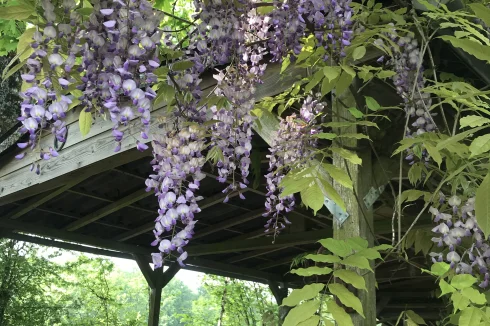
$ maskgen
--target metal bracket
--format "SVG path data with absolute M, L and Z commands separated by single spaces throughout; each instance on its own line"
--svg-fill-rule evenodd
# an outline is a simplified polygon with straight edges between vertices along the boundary
M 324 204 L 330 212 L 334 217 L 337 222 L 338 222 L 339 226 L 343 224 L 347 219 L 349 217 L 349 213 L 348 213 L 344 211 L 332 200 L 326 197 L 325 196 Z
M 383 185 L 378 188 L 371 187 L 371 188 L 363 199 L 366 207 L 367 207 L 369 210 L 372 206 L 376 201 L 384 190 L 385 189 L 385 185 Z

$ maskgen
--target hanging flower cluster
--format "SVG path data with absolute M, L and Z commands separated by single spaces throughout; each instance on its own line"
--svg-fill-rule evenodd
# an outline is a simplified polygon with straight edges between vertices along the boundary
M 480 274 L 484 277 L 479 287 L 486 288 L 489 284 L 490 252 L 489 241 L 478 226 L 474 210 L 475 198 L 470 198 L 463 204 L 462 199 L 457 196 L 450 197 L 446 200 L 445 196 L 441 195 L 440 200 L 441 208 L 430 207 L 430 211 L 434 217 L 434 222 L 439 224 L 431 230 L 437 235 L 431 239 L 438 247 L 445 248 L 444 252 L 431 253 L 433 263 L 445 261 L 459 274 Z M 442 208 L 447 208 L 448 213 L 444 213 Z M 467 239 L 471 241 L 464 241 Z
M 323 46 L 327 53 L 324 58 L 326 62 L 332 55 L 336 58 L 345 56 L 344 48 L 349 45 L 353 32 L 351 28 L 352 23 L 351 19 L 353 11 L 350 6 L 351 0 L 331 0 L 327 1 L 307 0 L 300 1 L 299 11 L 300 17 L 304 17 L 308 23 L 312 25 L 314 30 L 314 34 L 317 40 L 317 46 Z
M 437 128 L 432 117 L 436 114 L 430 113 L 431 101 L 430 94 L 422 92 L 426 82 L 423 76 L 424 69 L 420 62 L 420 51 L 417 40 L 408 35 L 404 36 L 399 36 L 393 27 L 392 33 L 388 36 L 399 46 L 399 50 L 392 49 L 394 56 L 389 63 L 393 68 L 396 73 L 392 78 L 398 94 L 403 100 L 405 112 L 413 119 L 410 124 L 415 130 L 416 135 L 434 131 Z M 411 164 L 415 163 L 413 149 L 410 149 L 406 158 Z M 422 157 L 427 165 L 430 159 L 428 152 L 422 148 Z M 406 131 L 406 137 L 412 137 L 412 131 L 409 125 Z
M 17 143 L 20 148 L 29 147 L 33 150 L 37 145 L 41 130 L 49 127 L 59 142 L 64 142 L 66 135 L 66 127 L 63 121 L 72 99 L 66 96 L 57 94 L 55 84 L 62 88 L 66 89 L 74 80 L 66 75 L 66 62 L 59 53 L 61 46 L 59 41 L 61 36 L 65 35 L 69 38 L 73 33 L 73 27 L 77 17 L 75 13 L 70 17 L 73 23 L 55 25 L 56 16 L 53 4 L 48 0 L 43 0 L 41 3 L 47 23 L 43 31 L 36 30 L 33 35 L 33 41 L 31 45 L 33 52 L 27 61 L 28 72 L 21 75 L 22 79 L 31 86 L 25 91 L 20 93 L 22 99 L 20 120 L 24 126 L 19 130 L 23 133 L 29 132 L 29 140 L 25 143 Z M 51 146 L 48 150 L 44 149 L 40 150 L 40 158 L 46 160 L 59 155 Z M 64 11 L 69 12 L 75 5 L 75 1 L 63 1 Z M 25 152 L 16 156 L 19 160 L 25 156 Z M 36 173 L 40 174 L 40 167 L 37 163 Z M 61 69 L 64 64 L 65 70 Z
M 274 4 L 278 9 L 271 12 L 270 15 L 272 28 L 270 29 L 268 45 L 269 50 L 273 57 L 271 61 L 281 61 L 291 50 L 294 54 L 290 58 L 294 58 L 301 52 L 302 46 L 300 42 L 305 32 L 305 22 L 299 12 L 299 0 L 290 0 L 288 1 L 282 2 L 275 1 Z
M 176 260 L 181 264 L 188 257 L 183 248 L 192 236 L 195 223 L 194 214 L 200 212 L 197 202 L 200 198 L 196 197 L 195 191 L 199 189 L 200 181 L 206 176 L 200 171 L 206 159 L 200 154 L 205 146 L 204 133 L 201 128 L 195 125 L 186 126 L 167 126 L 165 135 L 155 135 L 152 143 L 154 159 L 152 162 L 154 174 L 146 180 L 147 191 L 155 191 L 159 204 L 158 216 L 156 220 L 154 233 L 156 238 L 152 245 L 158 247 L 160 252 L 152 254 L 154 264 L 157 268 L 162 266 L 164 257 L 176 250 L 180 255 Z M 170 240 L 163 237 L 163 233 L 172 231 L 172 236 Z M 179 220 L 184 227 L 179 232 L 177 224 Z
M 294 195 L 290 195 L 282 197 L 280 195 L 283 189 L 279 186 L 282 180 L 291 167 L 299 168 L 303 167 L 307 164 L 307 160 L 312 159 L 313 153 L 317 143 L 316 139 L 311 136 L 319 131 L 315 127 L 315 116 L 324 110 L 323 104 L 309 96 L 304 101 L 299 116 L 293 114 L 281 120 L 278 131 L 273 140 L 269 156 L 269 172 L 266 176 L 267 184 L 266 212 L 264 216 L 269 218 L 265 226 L 267 232 L 273 231 L 275 235 L 285 228 L 285 224 L 291 224 L 285 215 L 294 209 L 295 203 Z
M 120 129 L 128 124 L 138 113 L 141 117 L 142 126 L 141 137 L 147 140 L 150 126 L 150 118 L 151 100 L 157 96 L 151 88 L 157 81 L 157 76 L 152 72 L 161 65 L 158 58 L 158 47 L 161 37 L 161 33 L 158 29 L 162 16 L 155 11 L 150 3 L 145 0 L 133 1 L 94 1 L 94 10 L 85 25 L 85 29 L 78 32 L 86 39 L 82 47 L 72 47 L 73 51 L 69 54 L 74 58 L 77 50 L 82 52 L 82 61 L 81 70 L 84 74 L 79 89 L 83 91 L 82 104 L 86 111 L 90 111 L 95 107 L 107 109 L 114 124 L 113 135 L 117 143 L 116 152 L 120 149 L 124 132 Z M 138 143 L 138 149 L 143 150 L 148 147 L 142 143 Z
M 50 0 L 42 0 L 42 6 L 46 25 L 43 31 L 34 31 L 32 47 L 35 51 L 27 61 L 28 73 L 22 75 L 23 80 L 33 85 L 22 94 L 21 119 L 24 127 L 21 131 L 30 133 L 29 142 L 18 144 L 22 148 L 29 146 L 34 150 L 41 130 L 49 127 L 60 143 L 65 141 L 66 129 L 63 119 L 75 97 L 62 95 L 68 93 L 79 94 L 67 88 L 76 88 L 82 95 L 75 99 L 80 101 L 80 105 L 84 111 L 103 113 L 107 110 L 114 124 L 113 135 L 117 143 L 116 151 L 120 149 L 124 133 L 120 127 L 125 126 L 137 115 L 141 116 L 142 128 L 141 137 L 147 140 L 150 123 L 151 100 L 157 95 L 150 87 L 156 83 L 157 78 L 153 71 L 160 65 L 157 47 L 160 43 L 161 36 L 158 26 L 162 18 L 147 0 L 122 1 L 92 0 L 93 11 L 88 20 L 82 23 L 82 17 L 74 10 L 77 3 L 73 0 L 63 0 L 64 15 L 70 19 L 55 24 L 56 17 L 55 8 Z M 41 158 L 46 159 L 58 155 L 52 147 L 47 151 L 41 148 Z M 66 44 L 68 51 L 66 59 L 60 53 L 62 44 Z M 80 77 L 81 83 L 71 76 L 73 68 Z M 138 150 L 144 150 L 148 146 L 138 142 Z M 22 158 L 25 154 L 17 157 Z

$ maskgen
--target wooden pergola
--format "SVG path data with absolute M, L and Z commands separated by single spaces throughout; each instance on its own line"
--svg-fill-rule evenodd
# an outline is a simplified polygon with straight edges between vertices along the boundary
M 132 259 L 137 262 L 151 290 L 150 311 L 147 325 L 158 326 L 161 290 L 180 269 L 178 264 L 169 261 L 165 272 L 151 269 L 150 254 L 157 249 L 150 246 L 158 204 L 151 192 L 146 192 L 144 182 L 150 171 L 150 151 L 142 153 L 135 149 L 136 140 L 146 141 L 135 136 L 126 138 L 120 152 L 115 153 L 111 121 L 96 120 L 86 138 L 81 136 L 76 113 L 67 116 L 68 132 L 67 140 L 58 158 L 42 162 L 42 170 L 39 176 L 30 171 L 31 157 L 15 161 L 14 156 L 19 150 L 15 145 L 0 154 L 0 232 L 3 237 L 55 247 L 113 257 Z M 292 259 L 302 254 L 319 250 L 318 240 L 334 236 L 346 238 L 357 235 L 384 243 L 391 243 L 393 208 L 386 199 L 391 196 L 388 189 L 378 197 L 373 205 L 357 204 L 352 195 L 338 188 L 346 203 L 350 216 L 341 227 L 336 226 L 329 211 L 324 207 L 315 217 L 311 212 L 299 207 L 289 216 L 293 223 L 274 241 L 264 233 L 265 220 L 262 216 L 266 192 L 263 178 L 258 187 L 245 189 L 245 201 L 232 194 L 229 202 L 224 203 L 223 185 L 217 181 L 213 169 L 206 167 L 207 178 L 203 180 L 199 192 L 204 198 L 200 203 L 202 212 L 197 215 L 196 233 L 186 249 L 189 254 L 185 269 L 268 284 L 279 304 L 286 295 L 288 287 L 300 287 L 309 280 L 288 273 Z M 384 263 L 375 272 L 377 290 L 372 278 L 369 301 L 364 299 L 363 304 L 369 304 L 372 315 L 388 325 L 397 318 L 402 310 L 412 309 L 427 321 L 438 320 L 443 303 L 434 297 L 435 279 L 415 267 L 396 259 Z M 356 194 L 364 199 L 371 189 L 386 185 L 389 180 L 377 179 L 381 162 L 385 162 L 384 170 L 397 166 L 387 157 L 390 153 L 383 153 L 379 161 L 369 149 L 360 154 L 364 160 L 362 168 L 351 166 Z M 306 75 L 306 70 L 292 68 L 282 77 L 278 76 L 279 65 L 270 64 L 263 84 L 258 86 L 257 99 L 278 94 L 290 86 L 293 78 L 286 76 Z M 266 114 L 257 123 L 256 148 L 265 153 L 277 120 Z M 366 88 L 365 92 L 384 92 L 386 102 L 399 102 L 389 88 L 383 89 L 383 84 L 374 84 Z M 203 76 L 204 88 L 209 92 L 214 86 L 212 76 Z M 50 134 L 40 140 L 43 147 L 53 146 L 54 140 Z M 416 227 L 425 227 L 431 224 L 430 217 L 424 214 Z M 408 209 L 402 227 L 406 230 L 413 220 Z M 164 103 L 154 109 L 153 116 L 157 118 L 165 109 Z M 426 257 L 414 255 L 412 259 L 424 266 Z M 363 60 L 377 59 L 377 53 L 372 53 Z M 267 161 L 262 161 L 262 171 L 267 171 Z M 342 168 L 343 161 L 332 162 Z

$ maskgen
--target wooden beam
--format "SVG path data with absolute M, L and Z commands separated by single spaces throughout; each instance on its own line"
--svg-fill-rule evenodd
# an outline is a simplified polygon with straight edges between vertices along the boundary
M 127 259 L 133 259 L 132 255 L 125 253 L 97 248 L 84 246 L 77 244 L 67 242 L 63 242 L 50 239 L 27 235 L 13 232 L 6 230 L 2 230 L 0 233 L 0 237 L 21 241 L 25 242 L 34 243 L 40 245 L 69 250 L 88 253 L 98 255 Z
M 27 203 L 23 204 L 17 208 L 10 212 L 1 218 L 16 219 L 47 202 L 68 190 L 72 187 L 81 182 L 85 180 L 88 176 L 82 175 L 77 178 L 75 178 L 66 184 L 67 185 L 62 186 L 55 190 L 49 191 L 50 192 L 40 194 L 30 199 Z
M 239 279 L 247 279 L 255 282 L 266 283 L 271 280 L 276 281 L 281 281 L 282 277 L 278 275 L 253 269 L 215 261 L 210 260 L 196 257 L 189 257 L 185 262 L 185 269 L 193 268 L 192 266 L 198 267 L 197 271 L 236 278 Z M 219 274 L 223 272 L 228 275 Z
M 286 247 L 282 247 L 271 249 L 263 249 L 252 251 L 248 253 L 234 257 L 231 258 L 226 260 L 227 263 L 235 263 L 249 259 L 257 257 L 270 253 L 282 250 L 286 248 L 288 248 L 288 246 L 284 246 Z
M 349 214 L 347 220 L 341 225 L 334 220 L 334 239 L 344 240 L 358 236 L 367 240 L 370 247 L 374 246 L 374 231 L 372 207 L 368 208 L 365 205 L 363 199 L 368 192 L 372 185 L 372 173 L 371 150 L 369 149 L 359 154 L 362 160 L 362 166 L 351 163 L 341 156 L 335 153 L 333 155 L 333 164 L 338 168 L 344 171 L 352 179 L 353 185 L 353 190 L 349 189 L 334 181 L 333 186 L 345 203 L 346 210 Z M 357 268 L 358 273 L 364 276 L 367 291 L 358 291 L 357 295 L 362 304 L 365 318 L 358 314 L 352 314 L 353 326 L 367 326 L 376 325 L 376 298 L 375 277 L 374 273 L 365 273 Z M 355 98 L 351 91 L 347 90 L 336 98 L 333 104 L 333 110 L 334 112 L 332 120 L 342 122 L 351 120 L 351 115 L 347 109 L 349 107 L 356 107 L 357 105 Z M 342 138 L 342 143 L 333 145 L 341 147 L 345 146 L 349 148 L 358 148 L 359 142 L 354 138 L 346 139 Z M 335 131 L 339 133 L 358 133 L 357 126 L 353 126 L 344 128 Z
M 248 212 L 240 216 L 234 218 L 228 219 L 222 222 L 208 227 L 202 230 L 198 230 L 193 237 L 194 239 L 203 237 L 210 234 L 232 227 L 249 221 L 254 219 L 260 216 L 264 213 L 264 209 L 259 209 L 252 211 Z
M 278 266 L 288 264 L 289 264 L 300 254 L 296 254 L 296 255 L 289 256 L 278 259 L 275 260 L 270 262 L 258 265 L 256 268 L 260 270 L 264 270 L 272 268 Z
M 152 248 L 126 244 L 113 241 L 71 232 L 46 227 L 32 223 L 22 222 L 16 220 L 4 219 L 0 219 L 0 227 L 10 229 L 19 232 L 27 233 L 61 240 L 71 242 L 117 251 L 132 254 L 137 253 L 149 255 L 153 252 Z
M 153 221 L 144 224 L 131 230 L 114 237 L 114 240 L 119 241 L 125 241 L 132 238 L 145 233 L 149 232 L 153 230 L 155 226 L 155 222 Z M 219 193 L 204 199 L 199 203 L 201 210 L 205 209 L 223 201 L 226 197 L 226 194 Z M 233 197 L 239 194 L 235 192 L 228 195 Z M 157 215 L 157 212 L 154 213 Z
M 74 231 L 78 229 L 102 218 L 108 215 L 117 211 L 122 208 L 134 203 L 155 193 L 151 192 L 147 192 L 143 187 L 135 192 L 128 195 L 92 213 L 85 216 L 78 220 L 71 223 L 64 227 L 64 229 L 70 231 Z
M 113 200 L 95 195 L 84 192 L 78 191 L 71 189 L 67 190 L 68 193 L 71 193 L 84 197 L 92 198 L 101 201 L 111 203 L 115 201 Z M 128 205 L 127 207 L 144 212 L 151 214 L 155 214 L 156 211 L 152 209 L 149 209 L 135 205 Z
M 211 244 L 188 246 L 187 251 L 190 256 L 196 256 L 235 252 L 256 250 L 263 249 L 269 249 L 280 248 L 286 246 L 291 246 L 315 243 L 319 240 L 332 236 L 332 229 L 322 229 L 324 230 L 311 231 L 277 236 L 274 242 L 272 238 L 262 238 L 250 240 L 234 241 L 228 241 Z
M 140 270 L 144 277 L 147 282 L 148 286 L 153 289 L 153 288 L 157 287 L 157 283 L 155 277 L 155 272 L 151 267 L 148 258 L 148 256 L 139 254 L 134 254 L 133 257 L 134 259 L 137 263 Z

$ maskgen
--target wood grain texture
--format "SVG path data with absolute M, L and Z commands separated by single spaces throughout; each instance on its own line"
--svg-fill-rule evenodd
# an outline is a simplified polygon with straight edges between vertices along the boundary
M 341 169 L 349 175 L 353 183 L 353 190 L 346 188 L 334 181 L 333 186 L 345 202 L 346 210 L 350 215 L 344 223 L 340 225 L 334 220 L 333 229 L 334 239 L 344 240 L 358 236 L 368 241 L 369 247 L 374 246 L 374 235 L 373 216 L 372 207 L 368 209 L 365 205 L 363 199 L 371 187 L 372 183 L 372 174 L 371 151 L 368 150 L 358 154 L 362 160 L 362 165 L 356 165 L 349 162 L 337 154 L 333 154 L 333 163 L 336 167 Z M 362 304 L 365 318 L 356 313 L 351 314 L 354 326 L 367 326 L 376 325 L 376 301 L 375 274 L 361 270 L 356 270 L 360 275 L 364 275 L 367 291 L 358 291 L 356 296 L 359 298 Z M 357 106 L 354 97 L 348 89 L 344 94 L 342 94 L 334 101 L 333 108 L 334 112 L 332 120 L 342 122 L 350 120 L 351 116 L 347 108 Z M 358 141 L 352 138 L 350 139 L 342 138 L 342 143 L 335 145 L 353 148 L 358 147 Z M 356 125 L 349 127 L 334 131 L 337 133 L 358 133 Z

